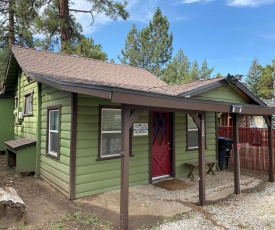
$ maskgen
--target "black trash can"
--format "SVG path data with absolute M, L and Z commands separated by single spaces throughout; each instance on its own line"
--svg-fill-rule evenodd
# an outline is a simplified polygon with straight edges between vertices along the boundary
M 230 152 L 232 148 L 233 140 L 231 138 L 219 137 L 218 138 L 218 166 L 220 170 L 228 169 L 229 160 L 230 156 Z

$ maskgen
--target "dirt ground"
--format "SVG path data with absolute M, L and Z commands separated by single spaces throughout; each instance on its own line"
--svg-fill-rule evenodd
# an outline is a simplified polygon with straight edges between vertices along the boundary
M 119 229 L 119 190 L 83 198 L 71 201 L 41 178 L 30 175 L 25 175 L 15 174 L 13 170 L 4 165 L 5 156 L 0 153 L 0 187 L 10 186 L 16 190 L 27 206 L 28 214 L 28 218 L 23 229 Z M 129 229 L 138 229 L 153 225 L 162 220 L 182 214 L 191 210 L 199 210 L 198 201 L 198 183 L 199 179 L 197 176 L 194 182 L 187 178 L 181 178 L 181 180 L 194 184 L 190 187 L 185 189 L 170 191 L 151 185 L 142 185 L 130 188 L 129 223 Z M 213 175 L 207 175 L 206 180 L 206 193 L 207 205 L 231 197 L 234 191 L 233 173 L 228 171 L 221 171 Z M 242 192 L 247 192 L 261 188 L 261 184 L 267 181 L 267 175 L 244 172 L 241 176 L 241 186 Z M 91 218 L 85 214 L 96 215 Z M 98 220 L 95 216 L 99 217 Z

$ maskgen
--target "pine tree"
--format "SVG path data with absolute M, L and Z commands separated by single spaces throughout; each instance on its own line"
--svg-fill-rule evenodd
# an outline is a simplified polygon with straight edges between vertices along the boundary
M 273 97 L 274 93 L 273 86 L 274 82 L 274 78 L 273 78 L 272 74 L 274 71 L 274 66 L 270 65 L 265 65 L 267 66 L 263 68 L 262 66 L 261 70 L 261 74 L 259 84 L 258 96 L 263 99 L 269 99 Z
M 105 61 L 107 60 L 107 55 L 106 53 L 102 51 L 102 48 L 100 44 L 95 44 L 93 39 L 91 38 L 87 38 L 82 35 L 81 39 L 80 40 L 76 45 L 72 46 L 70 46 L 71 50 L 67 50 L 67 52 L 69 52 L 71 54 L 77 55 L 85 57 L 92 58 Z
M 172 56 L 172 52 L 173 50 L 172 45 L 173 37 L 172 33 L 168 34 L 169 27 L 169 23 L 167 17 L 162 15 L 162 13 L 159 7 L 158 7 L 153 17 L 153 20 L 149 22 L 149 26 L 151 46 L 149 50 L 149 55 L 147 55 L 152 57 L 152 63 L 150 67 L 150 71 L 159 77 L 160 76 L 162 67 L 169 61 L 171 60 Z
M 133 24 L 131 29 L 128 34 L 125 43 L 125 50 L 121 49 L 122 59 L 119 55 L 118 58 L 122 64 L 126 64 L 136 66 L 140 66 L 139 60 L 140 58 L 140 53 L 139 55 L 140 49 L 138 39 L 139 34 L 135 24 Z
M 190 80 L 199 80 L 199 68 L 198 64 L 196 60 L 195 59 L 191 66 L 191 69 L 189 75 Z
M 177 54 L 173 59 L 167 66 L 163 71 L 163 73 L 161 79 L 167 83 L 170 84 L 184 83 L 189 81 L 191 80 L 190 77 L 189 73 L 190 71 L 190 63 L 187 56 L 185 56 L 183 51 L 184 50 L 180 49 Z
M 0 39 L 1 47 L 8 43 L 10 47 L 11 45 L 20 43 L 20 45 L 28 46 L 29 47 L 33 45 L 33 22 L 34 18 L 38 15 L 39 10 L 42 5 L 42 0 L 0 0 L 0 10 L 1 14 L 0 21 L 0 31 L 1 35 Z
M 211 73 L 213 72 L 214 68 L 212 67 L 213 68 L 208 68 L 208 63 L 205 58 L 204 61 L 202 63 L 199 73 L 200 77 L 199 75 L 199 79 L 204 80 L 211 78 Z
M 214 78 L 218 78 L 223 77 L 221 74 L 221 73 L 218 72 L 215 76 Z
M 257 96 L 260 96 L 260 88 L 261 68 L 262 68 L 259 64 L 257 59 L 255 58 L 252 62 L 251 66 L 247 75 L 246 82 L 248 89 L 252 92 Z
M 33 26 L 33 22 L 34 18 L 38 15 L 39 10 L 42 5 L 42 0 L 0 0 L 0 11 L 1 15 L 0 20 L 0 31 L 1 35 L 0 40 L 0 83 L 2 82 L 5 73 L 11 46 L 15 44 L 29 47 L 33 47 L 33 35 L 34 31 L 32 30 Z
M 91 15 L 91 24 L 93 24 L 97 14 L 103 13 L 107 16 L 116 21 L 120 17 L 126 20 L 129 16 L 129 14 L 126 10 L 127 3 L 125 0 L 121 1 L 107 0 L 85 0 L 91 3 L 91 10 L 81 9 L 73 9 L 73 2 L 68 0 L 48 0 L 48 2 L 41 16 L 36 18 L 36 27 L 40 33 L 45 35 L 46 37 L 43 41 L 39 41 L 37 44 L 44 48 L 51 49 L 55 46 L 60 42 L 61 46 L 60 50 L 65 53 L 68 53 L 72 50 L 70 46 L 75 45 L 81 39 L 82 27 L 76 20 L 72 13 L 87 13 Z
M 160 8 L 158 7 L 155 12 L 152 21 L 150 21 L 148 27 L 143 28 L 139 33 L 134 25 L 128 34 L 125 44 L 125 48 L 121 50 L 122 57 L 119 57 L 122 63 L 124 63 L 146 69 L 157 76 L 160 77 L 163 67 L 171 60 L 172 54 L 172 44 L 173 38 L 172 33 L 168 34 L 169 27 L 169 23 L 167 17 L 162 15 Z

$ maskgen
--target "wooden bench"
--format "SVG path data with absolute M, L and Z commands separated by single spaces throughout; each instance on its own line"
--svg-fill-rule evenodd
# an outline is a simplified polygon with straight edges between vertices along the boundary
M 190 162 L 185 162 L 184 165 L 188 166 L 190 171 L 189 172 L 187 176 L 187 177 L 192 179 L 194 180 L 193 170 L 199 166 L 199 162 L 197 161 L 188 161 Z M 212 173 L 214 176 L 215 174 L 213 170 L 214 165 L 217 163 L 217 160 L 213 160 L 205 159 L 205 165 L 209 166 L 208 167 L 208 169 L 207 174 Z

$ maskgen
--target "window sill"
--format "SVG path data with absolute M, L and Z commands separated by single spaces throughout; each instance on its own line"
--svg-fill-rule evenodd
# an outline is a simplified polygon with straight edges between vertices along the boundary
M 59 158 L 59 154 L 55 153 L 52 153 L 48 152 L 47 154 L 46 152 L 46 156 L 50 157 L 50 158 L 58 160 Z
M 23 117 L 29 117 L 33 116 L 33 113 L 29 113 L 31 114 L 23 114 Z
M 118 155 L 114 156 L 106 157 L 100 157 L 99 159 L 99 157 L 95 160 L 98 161 L 103 161 L 108 160 L 119 159 L 123 157 L 124 156 Z M 134 155 L 130 154 L 129 157 L 134 157 Z

